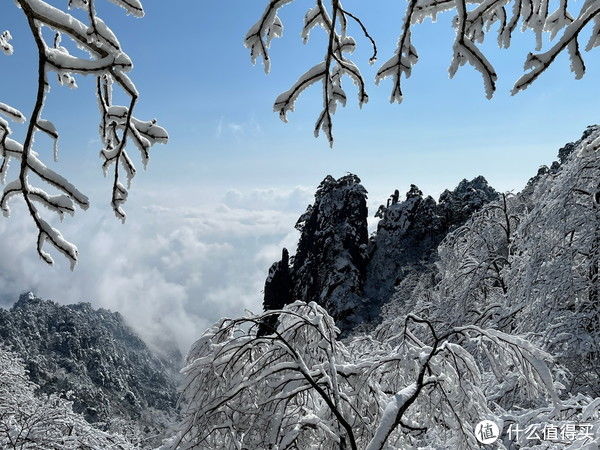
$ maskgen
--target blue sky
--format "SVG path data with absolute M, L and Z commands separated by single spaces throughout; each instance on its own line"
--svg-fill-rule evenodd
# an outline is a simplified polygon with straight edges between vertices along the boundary
M 315 186 L 328 174 L 339 176 L 349 171 L 360 175 L 375 206 L 397 187 L 405 192 L 411 182 L 434 196 L 462 180 L 482 174 L 499 190 L 519 190 L 541 164 L 550 164 L 562 144 L 577 139 L 585 127 L 597 121 L 597 103 L 594 99 L 600 67 L 597 51 L 583 54 L 589 71 L 582 80 L 574 80 L 564 55 L 528 90 L 511 97 L 511 85 L 519 77 L 526 54 L 533 50 L 534 36 L 517 32 L 510 50 L 498 50 L 494 34 L 482 46 L 499 73 L 498 90 L 491 102 L 485 99 L 480 75 L 468 66 L 460 68 L 455 80 L 448 80 L 453 35 L 448 14 L 414 28 L 413 41 L 421 57 L 410 79 L 404 82 L 405 101 L 400 105 L 389 105 L 390 82 L 372 84 L 377 67 L 393 53 L 406 4 L 387 0 L 367 3 L 354 0 L 344 2 L 346 8 L 361 16 L 379 45 L 379 61 L 371 68 L 367 63 L 371 48 L 356 28 L 350 31 L 360 45 L 355 57 L 369 83 L 370 102 L 359 111 L 350 81 L 345 81 L 350 99 L 346 108 L 339 108 L 334 120 L 335 146 L 331 150 L 324 138 L 315 139 L 311 133 L 321 105 L 320 90 L 314 87 L 301 97 L 285 125 L 272 110 L 273 99 L 323 56 L 326 43 L 319 29 L 306 47 L 300 41 L 301 21 L 311 2 L 297 0 L 283 9 L 284 37 L 272 43 L 272 73 L 265 75 L 261 65 L 252 66 L 243 39 L 248 28 L 257 20 L 266 2 L 242 0 L 145 0 L 146 18 L 130 18 L 109 2 L 97 0 L 100 15 L 111 26 L 136 65 L 131 75 L 142 95 L 137 111 L 139 119 L 157 118 L 170 134 L 170 143 L 153 147 L 148 172 L 140 171 L 132 186 L 126 226 L 117 225 L 109 209 L 110 184 L 101 175 L 97 132 L 98 114 L 91 78 L 78 77 L 79 90 L 53 86 L 45 111 L 61 132 L 61 161 L 52 167 L 69 177 L 94 200 L 91 210 L 65 222 L 66 235 L 80 245 L 81 262 L 73 274 L 62 260 L 49 269 L 36 259 L 32 226 L 18 206 L 10 219 L 0 222 L 0 249 L 5 256 L 0 263 L 0 300 L 10 301 L 17 293 L 30 288 L 63 302 L 90 299 L 100 305 L 122 310 L 139 329 L 149 328 L 149 323 L 171 311 L 174 323 L 195 322 L 176 337 L 183 349 L 212 319 L 258 306 L 265 273 L 283 245 L 294 245 L 293 223 L 309 201 Z M 29 114 L 33 104 L 36 66 L 33 44 L 21 12 L 11 1 L 1 7 L 0 30 L 10 29 L 16 54 L 1 57 L 0 100 Z M 140 302 L 151 293 L 152 300 L 140 317 Z M 50 2 L 64 7 L 66 0 L 56 0 Z M 43 160 L 50 161 L 49 155 L 40 148 Z M 155 328 L 146 338 L 161 334 Z M 17 137 L 24 130 L 14 126 Z
M 140 20 L 121 14 L 118 8 L 107 2 L 97 2 L 107 23 L 112 26 L 136 65 L 132 75 L 143 97 L 138 110 L 139 117 L 156 117 L 169 131 L 172 139 L 167 146 L 154 149 L 150 172 L 143 178 L 151 183 L 159 179 L 206 187 L 238 187 L 314 185 L 329 172 L 337 176 L 347 171 L 359 173 L 369 190 L 382 194 L 413 182 L 434 193 L 467 177 L 482 174 L 501 189 L 518 189 L 540 164 L 550 162 L 559 146 L 578 137 L 583 128 L 595 120 L 595 111 L 589 96 L 599 72 L 596 53 L 587 54 L 588 73 L 583 80 L 574 80 L 564 56 L 528 90 L 512 98 L 509 92 L 513 82 L 518 78 L 527 52 L 533 50 L 533 35 L 517 33 L 511 50 L 498 50 L 493 34 L 483 46 L 499 73 L 498 91 L 491 102 L 484 98 L 480 75 L 469 67 L 462 67 L 454 80 L 448 80 L 452 33 L 447 14 L 435 24 L 427 23 L 416 26 L 413 41 L 421 55 L 412 77 L 404 83 L 405 99 L 402 105 L 389 105 L 389 82 L 369 86 L 370 102 L 360 111 L 352 94 L 347 108 L 339 110 L 334 121 L 336 144 L 332 151 L 323 138 L 313 139 L 312 128 L 320 107 L 319 88 L 314 88 L 301 98 L 288 124 L 283 124 L 272 110 L 273 99 L 322 56 L 325 43 L 320 29 L 313 33 L 313 40 L 303 47 L 299 37 L 301 19 L 310 2 L 298 0 L 282 9 L 285 35 L 272 43 L 273 69 L 267 77 L 260 66 L 252 66 L 242 42 L 246 31 L 261 14 L 265 1 L 239 1 L 145 0 L 146 17 Z M 66 163 L 85 168 L 86 182 L 98 179 L 96 140 L 97 111 L 90 80 L 81 80 L 77 91 L 54 87 L 47 107 L 48 115 L 60 114 Z M 10 70 L 2 97 L 28 110 L 33 99 L 31 88 L 36 69 L 30 51 L 31 43 L 18 9 L 5 5 L 0 25 L 13 31 L 16 54 L 1 61 Z M 383 0 L 365 8 L 364 2 L 348 1 L 344 6 L 361 15 L 379 44 L 380 64 L 392 54 L 405 4 Z M 352 32 L 360 44 L 355 60 L 361 63 L 365 77 L 371 81 L 378 66 L 367 65 L 370 48 L 357 29 Z

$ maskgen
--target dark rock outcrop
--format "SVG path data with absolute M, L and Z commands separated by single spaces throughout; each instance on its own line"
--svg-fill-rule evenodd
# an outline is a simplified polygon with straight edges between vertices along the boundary
M 292 291 L 293 287 L 291 273 L 289 263 L 289 252 L 285 247 L 282 251 L 282 257 L 281 261 L 273 263 L 269 270 L 268 276 L 265 282 L 263 306 L 264 310 L 277 310 L 292 302 Z M 258 332 L 259 336 L 267 334 L 276 326 L 277 320 L 277 316 L 271 316 L 260 325 Z
M 322 181 L 317 190 L 314 204 L 309 206 L 296 225 L 301 234 L 296 254 L 293 261 L 293 300 L 315 301 L 325 307 L 336 319 L 340 328 L 347 328 L 361 319 L 355 316 L 363 301 L 362 290 L 366 269 L 368 236 L 367 225 L 367 193 L 356 175 L 349 174 L 338 179 L 328 176 Z
M 431 270 L 437 254 L 436 248 L 449 231 L 464 224 L 471 215 L 485 204 L 497 198 L 498 194 L 481 176 L 469 181 L 463 179 L 454 191 L 445 190 L 437 203 L 431 196 L 425 197 L 415 185 L 411 185 L 405 201 L 400 201 L 398 189 L 393 193 L 385 206 L 381 204 L 375 216 L 380 218 L 376 234 L 368 241 L 366 193 L 357 176 L 350 174 L 337 180 L 328 175 L 320 185 L 315 196 L 315 201 L 299 219 L 296 228 L 302 233 L 291 269 L 281 261 L 271 267 L 265 287 L 264 309 L 276 309 L 294 300 L 315 301 L 327 309 L 344 333 L 358 325 L 376 318 L 382 305 L 388 301 L 397 285 L 409 276 Z M 289 268 L 291 276 L 291 294 L 279 280 L 287 279 Z M 271 327 L 277 322 L 274 318 Z
M 146 345 L 125 323 L 121 315 L 104 309 L 93 309 L 88 302 L 63 306 L 51 301 L 38 299 L 32 294 L 25 294 L 8 310 L 0 308 L 0 344 L 17 353 L 25 363 L 32 381 L 39 386 L 42 393 L 58 393 L 73 401 L 74 410 L 83 414 L 88 421 L 110 424 L 117 419 L 141 426 L 141 433 L 156 434 L 162 431 L 175 411 L 177 388 L 175 361 L 166 361 L 155 356 Z

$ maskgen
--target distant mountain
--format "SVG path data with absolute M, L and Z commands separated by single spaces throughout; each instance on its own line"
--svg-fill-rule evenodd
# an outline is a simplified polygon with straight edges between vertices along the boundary
M 181 355 L 174 355 L 171 360 L 157 357 L 127 325 L 120 314 L 103 309 L 94 309 L 88 302 L 62 306 L 50 300 L 41 300 L 30 293 L 22 295 L 10 309 L 0 309 L 0 344 L 13 351 L 23 359 L 32 382 L 38 385 L 42 393 L 58 393 L 73 401 L 73 409 L 83 414 L 89 422 L 100 423 L 105 428 L 124 432 L 123 427 L 137 429 L 138 434 L 150 436 L 160 435 L 175 413 L 177 380 L 176 374 Z
M 416 186 L 412 185 L 403 202 L 397 189 L 385 205 L 381 205 L 375 215 L 381 219 L 376 232 L 369 240 L 367 226 L 367 192 L 356 175 L 350 174 L 338 179 L 328 176 L 320 184 L 315 195 L 315 201 L 299 219 L 296 227 L 301 233 L 296 255 L 288 260 L 286 248 L 283 259 L 271 267 L 265 286 L 264 309 L 276 309 L 295 300 L 315 301 L 325 307 L 336 320 L 336 324 L 345 332 L 371 321 L 377 321 L 381 307 L 389 300 L 395 289 L 404 279 L 430 270 L 435 259 L 437 246 L 449 232 L 465 223 L 473 213 L 489 202 L 498 198 L 498 193 L 480 176 L 470 181 L 464 180 L 452 191 L 444 191 L 437 202 L 430 196 L 425 197 Z

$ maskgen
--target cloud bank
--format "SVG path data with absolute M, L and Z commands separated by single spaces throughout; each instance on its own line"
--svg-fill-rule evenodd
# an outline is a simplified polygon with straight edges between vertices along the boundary
M 80 261 L 74 272 L 70 271 L 62 257 L 57 254 L 55 267 L 48 267 L 40 261 L 35 252 L 35 236 L 33 226 L 23 207 L 15 202 L 10 219 L 0 220 L 0 305 L 9 306 L 24 291 L 32 290 L 39 296 L 65 304 L 82 301 L 122 313 L 131 326 L 151 345 L 159 349 L 175 344 L 184 354 L 191 344 L 207 327 L 220 318 L 240 315 L 245 309 L 256 311 L 260 308 L 265 277 L 270 264 L 279 258 L 282 246 L 295 247 L 298 236 L 293 226 L 312 198 L 312 189 L 297 188 L 290 190 L 267 189 L 244 192 L 232 190 L 215 200 L 204 200 L 198 205 L 157 196 L 145 204 L 132 198 L 127 207 L 129 217 L 125 225 L 116 221 L 109 208 L 97 207 L 68 219 L 59 226 L 64 235 L 79 246 Z

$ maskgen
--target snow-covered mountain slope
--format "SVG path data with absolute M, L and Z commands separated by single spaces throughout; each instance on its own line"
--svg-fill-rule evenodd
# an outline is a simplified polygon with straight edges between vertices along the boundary
M 503 195 L 477 212 L 461 227 L 450 233 L 437 248 L 438 257 L 432 274 L 401 282 L 384 311 L 385 320 L 380 329 L 392 326 L 396 315 L 411 312 L 432 318 L 436 323 L 452 326 L 473 324 L 523 336 L 553 355 L 562 368 L 559 379 L 568 392 L 600 395 L 600 281 L 598 277 L 600 247 L 600 127 L 589 127 L 579 141 L 568 144 L 559 150 L 559 160 L 552 163 L 550 167 L 543 166 L 520 193 Z
M 9 310 L 0 309 L 0 345 L 16 353 L 24 362 L 31 381 L 38 385 L 41 393 L 58 394 L 72 401 L 74 410 L 83 414 L 86 419 L 93 423 L 104 423 L 103 427 L 124 433 L 123 428 L 137 428 L 140 434 L 155 435 L 161 433 L 175 412 L 177 380 L 175 374 L 179 356 L 174 354 L 171 361 L 156 356 L 146 345 L 125 323 L 121 315 L 102 309 L 93 309 L 88 302 L 63 306 L 54 302 L 37 298 L 32 294 L 24 294 Z

